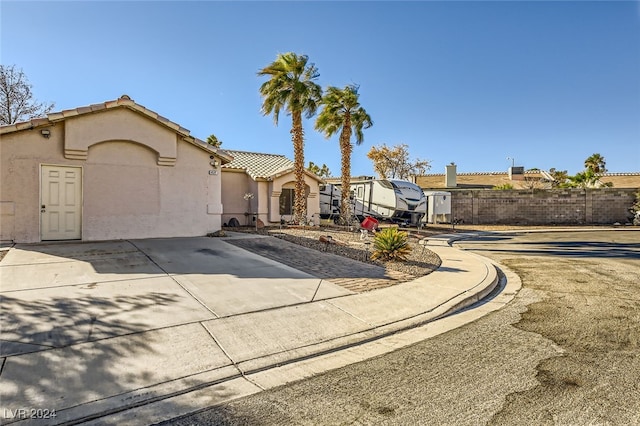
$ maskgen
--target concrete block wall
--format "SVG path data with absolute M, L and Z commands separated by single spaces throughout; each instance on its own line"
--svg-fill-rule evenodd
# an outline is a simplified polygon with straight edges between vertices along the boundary
M 518 190 L 468 190 L 452 191 L 452 216 L 469 224 L 608 224 L 617 222 L 624 223 L 628 221 L 629 210 L 635 199 L 636 189 L 599 188 L 595 189 Z

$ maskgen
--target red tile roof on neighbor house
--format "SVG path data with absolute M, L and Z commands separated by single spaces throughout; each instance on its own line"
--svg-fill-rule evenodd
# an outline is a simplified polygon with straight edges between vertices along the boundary
M 222 166 L 223 169 L 232 170 L 243 170 L 254 180 L 271 180 L 285 174 L 293 171 L 295 163 L 283 155 L 230 150 L 225 150 L 233 157 L 233 161 Z M 319 181 L 323 180 L 312 173 L 305 170 L 306 174 L 313 177 Z
M 525 171 L 524 176 L 520 179 L 514 180 L 510 179 L 508 172 L 488 172 L 456 173 L 456 187 L 447 187 L 445 181 L 445 174 L 428 174 L 415 177 L 416 184 L 424 189 L 490 189 L 496 186 L 507 184 L 511 184 L 516 189 L 547 188 L 551 187 L 551 178 L 547 172 L 543 171 Z M 640 172 L 632 172 L 630 173 L 604 173 L 600 179 L 601 182 L 606 183 L 611 182 L 615 188 L 640 188 Z
M 223 163 L 232 161 L 232 157 L 224 150 L 212 146 L 201 140 L 190 135 L 189 130 L 149 109 L 135 102 L 127 95 L 123 95 L 118 99 L 62 111 L 58 112 L 49 113 L 46 117 L 36 118 L 26 121 L 0 127 L 0 135 L 47 126 L 65 120 L 69 118 L 88 114 L 104 112 L 104 111 L 115 108 L 127 108 L 145 116 L 174 131 L 186 141 L 200 148 L 215 154 L 221 158 Z

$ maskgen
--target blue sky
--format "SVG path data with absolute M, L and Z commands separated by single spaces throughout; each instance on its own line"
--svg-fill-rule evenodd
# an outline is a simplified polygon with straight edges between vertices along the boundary
M 13 2 L 1 1 L 1 64 L 15 64 L 26 72 L 38 100 L 55 102 L 57 111 L 115 99 L 125 93 L 140 104 L 182 125 L 202 140 L 213 133 L 223 142 L 222 148 L 283 154 L 293 158 L 290 136 L 290 117 L 281 116 L 278 128 L 260 112 L 259 86 L 264 80 L 255 73 L 275 59 L 278 53 L 291 51 L 308 55 L 319 69 L 321 86 L 360 84 L 361 103 L 372 117 L 375 126 L 365 131 L 364 143 L 353 150 L 352 175 L 373 175 L 372 165 L 366 154 L 373 145 L 406 143 L 412 156 L 432 161 L 431 173 L 443 173 L 445 164 L 456 162 L 459 172 L 506 171 L 512 161 L 527 168 L 582 170 L 584 159 L 596 151 L 605 157 L 610 172 L 640 171 L 640 9 L 638 1 L 444 2 L 429 1 L 285 2 L 203 1 L 181 2 Z M 313 119 L 305 122 L 305 162 L 326 163 L 335 176 L 340 172 L 340 158 L 337 137 L 327 140 L 313 129 Z

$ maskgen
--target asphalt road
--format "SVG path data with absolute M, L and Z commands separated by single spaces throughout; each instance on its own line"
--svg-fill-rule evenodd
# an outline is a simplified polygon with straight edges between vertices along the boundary
M 379 425 L 428 425 L 547 425 L 640 425 L 640 231 L 592 231 L 563 233 L 498 234 L 458 243 L 461 247 L 495 259 L 513 270 L 522 278 L 523 288 L 510 305 L 475 322 L 395 352 L 302 381 L 211 408 L 190 416 L 164 423 L 172 425 Z

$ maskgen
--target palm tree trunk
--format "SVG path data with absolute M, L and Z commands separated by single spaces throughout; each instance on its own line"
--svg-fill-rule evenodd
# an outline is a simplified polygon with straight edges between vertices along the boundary
M 302 125 L 302 117 L 301 112 L 293 112 L 292 116 L 293 124 L 291 131 L 294 150 L 294 174 L 295 178 L 294 201 L 294 212 L 293 219 L 295 223 L 301 223 L 306 217 L 306 204 L 304 176 L 304 133 Z
M 341 215 L 345 224 L 348 223 L 351 213 L 349 198 L 351 192 L 350 187 L 350 162 L 352 147 L 350 140 L 352 131 L 350 116 L 347 112 L 345 115 L 344 123 L 340 137 L 341 163 L 341 185 L 342 189 L 341 200 Z

